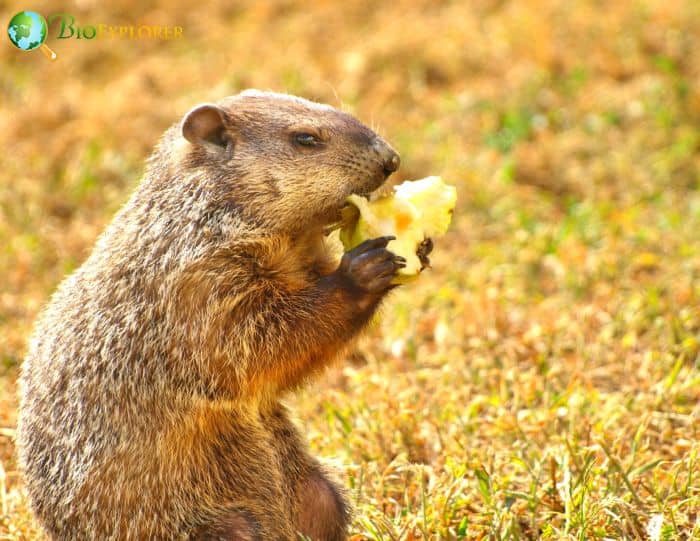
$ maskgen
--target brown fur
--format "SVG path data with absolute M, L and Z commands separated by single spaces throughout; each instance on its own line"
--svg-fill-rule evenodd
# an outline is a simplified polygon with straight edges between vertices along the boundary
M 299 531 L 318 541 L 344 540 L 350 511 L 342 489 L 311 454 L 279 398 L 328 365 L 368 321 L 390 285 L 384 269 L 379 286 L 358 287 L 357 276 L 369 276 L 366 258 L 344 258 L 340 268 L 327 251 L 321 233 L 350 193 L 366 193 L 380 185 L 399 160 L 391 148 L 357 120 L 330 107 L 273 93 L 247 92 L 195 110 L 166 132 L 154 153 L 143 181 L 100 238 L 87 261 L 61 284 L 38 321 L 23 369 L 18 443 L 32 505 L 37 515 L 53 539 L 219 539 L 292 541 Z M 298 133 L 313 133 L 320 145 L 307 148 L 294 137 Z M 379 247 L 369 254 L 386 268 L 393 269 Z

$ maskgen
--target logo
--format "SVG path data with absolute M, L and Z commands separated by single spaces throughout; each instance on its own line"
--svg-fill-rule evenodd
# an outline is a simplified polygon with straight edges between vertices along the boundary
M 49 16 L 49 22 L 52 26 L 57 21 L 56 27 L 58 28 L 57 39 L 66 39 L 70 38 L 90 40 L 96 38 L 125 39 L 139 40 L 146 39 L 155 39 L 166 40 L 182 38 L 183 34 L 183 28 L 179 26 L 142 25 L 138 26 L 128 25 L 111 25 L 102 23 L 91 25 L 78 25 L 74 16 L 66 13 L 60 13 Z
M 128 25 L 111 25 L 103 23 L 81 25 L 77 24 L 75 17 L 66 13 L 59 13 L 50 15 L 47 21 L 56 32 L 56 39 L 76 39 L 91 40 L 96 38 L 109 39 L 129 39 L 134 40 L 151 39 L 168 40 L 183 38 L 183 28 L 178 26 L 142 25 L 138 26 Z M 36 12 L 30 11 L 23 11 L 13 16 L 8 25 L 8 35 L 14 46 L 24 51 L 31 51 L 38 48 L 51 60 L 55 60 L 58 55 L 45 44 L 49 30 L 49 26 L 43 16 Z
M 8 32 L 10 40 L 16 47 L 24 51 L 31 51 L 38 48 L 51 60 L 55 60 L 58 55 L 44 43 L 48 33 L 48 29 L 46 21 L 40 14 L 32 11 L 23 11 L 12 17 L 8 26 Z

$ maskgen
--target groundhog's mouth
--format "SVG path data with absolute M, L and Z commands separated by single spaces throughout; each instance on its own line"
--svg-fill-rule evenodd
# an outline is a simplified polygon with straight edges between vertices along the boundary
M 357 211 L 355 206 L 347 202 L 343 202 L 333 213 L 333 215 L 330 219 L 328 224 L 323 227 L 323 231 L 324 235 L 328 235 L 333 231 L 346 225 L 346 220 L 350 219 Z M 359 195 L 366 198 L 371 201 L 383 196 L 390 194 L 392 188 L 383 182 L 380 186 L 373 189 L 368 188 L 350 192 L 355 195 Z
M 335 230 L 342 228 L 345 224 L 344 216 L 346 215 L 345 211 L 353 206 L 348 203 L 345 203 L 333 211 L 332 215 L 329 219 L 327 223 L 322 228 L 322 232 L 325 237 Z
M 393 188 L 393 183 L 387 183 L 386 178 L 378 185 L 368 186 L 364 188 L 356 190 L 351 193 L 365 197 L 371 201 L 383 196 L 390 194 Z

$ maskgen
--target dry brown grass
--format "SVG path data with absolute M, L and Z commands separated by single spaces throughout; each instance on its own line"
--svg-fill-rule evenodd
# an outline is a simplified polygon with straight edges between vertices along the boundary
M 359 539 L 700 539 L 700 3 L 687 0 L 608 2 L 555 0 L 444 2 L 396 0 L 384 3 L 350 0 L 338 3 L 172 2 L 157 8 L 123 0 L 107 8 L 88 0 L 75 7 L 42 1 L 28 7 L 47 14 L 68 10 L 85 23 L 182 25 L 184 40 L 167 42 L 49 40 L 60 59 L 51 65 L 39 54 L 0 47 L 0 277 L 0 463 L 0 539 L 34 539 L 40 537 L 23 494 L 11 437 L 16 417 L 15 381 L 33 319 L 59 280 L 85 258 L 94 239 L 140 177 L 144 159 L 160 133 L 193 104 L 253 87 L 286 91 L 342 106 L 376 127 L 403 154 L 398 180 L 439 173 L 458 186 L 460 199 L 451 233 L 436 248 L 433 271 L 393 296 L 379 325 L 348 360 L 294 401 L 316 453 L 337 458 L 346 467 L 359 512 L 351 531 Z M 0 5 L 4 22 L 19 8 Z

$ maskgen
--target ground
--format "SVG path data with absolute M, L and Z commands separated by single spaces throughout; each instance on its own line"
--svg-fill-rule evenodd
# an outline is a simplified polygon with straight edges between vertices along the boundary
M 193 105 L 252 87 L 295 93 L 346 109 L 377 129 L 403 156 L 397 181 L 439 174 L 458 187 L 459 199 L 450 233 L 436 243 L 432 268 L 415 283 L 399 288 L 386 304 L 380 321 L 345 359 L 302 394 L 290 399 L 317 455 L 334 458 L 345 470 L 357 511 L 351 530 L 352 540 L 481 539 L 700 539 L 700 54 L 700 3 L 688 0 L 610 2 L 550 0 L 276 2 L 174 1 L 153 9 L 143 2 L 115 1 L 107 7 L 89 0 L 76 5 L 40 2 L 31 8 L 45 14 L 71 12 L 78 25 L 180 25 L 184 37 L 167 41 L 120 39 L 56 39 L 57 27 L 51 24 L 47 43 L 59 56 L 53 64 L 39 52 L 22 52 L 5 40 L 0 52 L 0 406 L 0 539 L 39 539 L 42 535 L 29 512 L 15 458 L 16 380 L 34 318 L 58 282 L 87 256 L 93 241 L 140 178 L 146 157 L 162 131 Z M 23 8 L 0 6 L 2 22 Z

